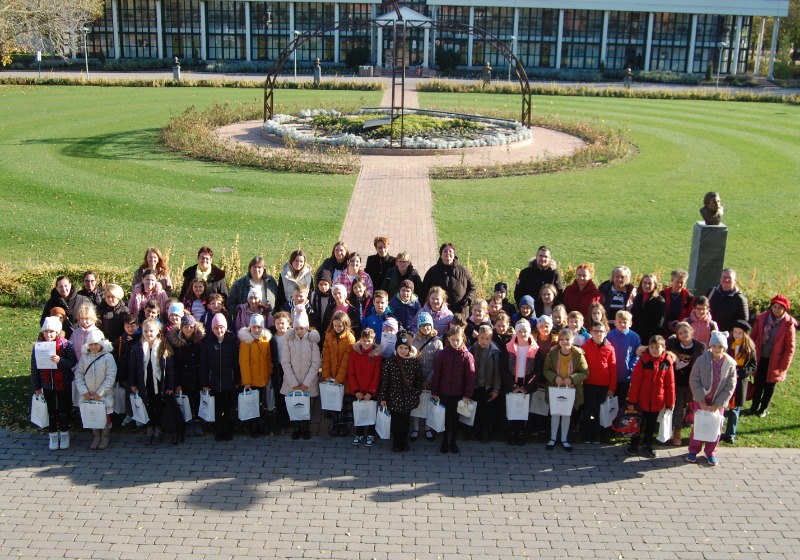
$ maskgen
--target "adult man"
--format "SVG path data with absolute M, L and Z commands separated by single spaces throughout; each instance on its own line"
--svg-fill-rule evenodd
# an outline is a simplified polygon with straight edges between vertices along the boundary
M 546 246 L 540 246 L 534 259 L 529 262 L 529 266 L 520 272 L 514 291 L 514 298 L 518 305 L 523 296 L 528 295 L 534 298 L 537 313 L 544 307 L 540 297 L 541 287 L 546 284 L 554 284 L 557 290 L 557 300 L 560 300 L 564 289 L 563 281 L 557 269 L 557 262 L 552 259 L 550 249 Z
M 730 268 L 726 268 L 722 272 L 719 285 L 709 290 L 708 295 L 712 318 L 717 324 L 720 331 L 730 332 L 736 319 L 749 320 L 748 300 L 736 285 L 737 276 L 736 271 Z

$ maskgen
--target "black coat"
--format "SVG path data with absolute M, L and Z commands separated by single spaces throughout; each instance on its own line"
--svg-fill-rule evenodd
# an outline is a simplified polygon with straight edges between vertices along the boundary
M 428 295 L 423 292 L 423 281 L 418 272 L 410 262 L 405 274 L 401 274 L 396 267 L 388 270 L 380 288 L 387 292 L 390 299 L 399 294 L 400 283 L 405 280 L 409 280 L 413 282 L 414 286 L 414 292 L 422 302 L 426 301 Z
M 194 334 L 190 340 L 185 339 L 180 329 L 174 329 L 169 333 L 168 338 L 174 352 L 175 387 L 181 386 L 183 393 L 199 391 L 201 387 L 199 376 L 200 358 L 203 341 L 206 335 L 203 326 L 197 322 Z
M 738 319 L 749 320 L 749 311 L 748 300 L 741 291 L 737 288 L 730 294 L 726 295 L 717 287 L 711 289 L 708 294 L 710 311 L 713 319 L 717 324 L 720 331 L 731 332 L 734 322 Z
M 382 258 L 375 254 L 368 256 L 364 270 L 372 279 L 373 285 L 375 290 L 380 289 L 389 270 L 396 266 L 396 257 L 387 255 L 386 257 Z M 390 293 L 390 298 L 393 296 Z
M 381 376 L 378 394 L 378 401 L 386 401 L 388 409 L 393 412 L 409 412 L 419 405 L 422 384 L 425 378 L 419 361 L 414 357 L 403 359 L 395 355 L 383 360 L 381 367 Z M 400 362 L 402 362 L 402 372 Z
M 638 334 L 643 345 L 647 345 L 651 337 L 655 335 L 661 334 L 666 316 L 666 305 L 664 299 L 659 295 L 650 297 L 647 302 L 643 302 L 643 294 L 638 292 L 631 307 L 632 321 L 631 329 Z
M 222 294 L 225 299 L 227 299 L 228 291 L 225 279 L 225 271 L 212 264 L 210 273 L 207 279 L 208 289 L 208 295 L 217 293 Z M 183 283 L 179 298 L 180 302 L 184 300 L 190 284 L 196 278 L 198 265 L 194 265 L 187 268 L 183 273 Z
M 440 258 L 427 272 L 423 281 L 423 293 L 427 295 L 432 287 L 438 286 L 444 289 L 447 294 L 447 303 L 449 308 L 454 314 L 459 313 L 467 317 L 470 313 L 470 307 L 476 296 L 476 285 L 468 270 L 458 262 L 457 256 L 452 265 L 445 265 Z
M 201 387 L 208 387 L 213 391 L 228 391 L 235 390 L 240 383 L 241 379 L 238 355 L 239 351 L 239 340 L 235 334 L 229 331 L 224 334 L 222 342 L 218 341 L 217 337 L 212 333 L 206 337 L 201 349 L 200 362 L 200 379 Z
M 104 300 L 97 308 L 98 319 L 100 323 L 99 326 L 108 341 L 116 340 L 123 335 L 124 331 L 123 315 L 128 313 L 128 308 L 120 301 L 117 306 L 112 308 Z
M 130 354 L 128 375 L 128 379 L 131 387 L 137 387 L 138 392 L 143 401 L 147 404 L 146 376 L 146 364 L 144 352 L 143 339 L 139 339 L 133 347 Z M 158 387 L 159 393 L 163 395 L 168 391 L 174 391 L 175 387 L 175 382 L 174 365 L 172 351 L 167 341 L 162 339 L 159 350 L 159 361 L 162 372 L 162 379 Z
M 43 323 L 45 318 L 49 316 L 52 309 L 56 307 L 62 307 L 68 315 L 62 325 L 65 334 L 65 338 L 69 339 L 77 323 L 77 312 L 80 307 L 85 304 L 93 305 L 92 301 L 78 294 L 73 284 L 68 298 L 63 298 L 54 287 L 51 291 L 50 299 L 45 304 L 40 320 L 40 327 Z M 80 348 L 76 351 L 80 352 Z
M 518 306 L 522 297 L 529 294 L 534 300 L 536 309 L 543 309 L 543 303 L 539 297 L 539 293 L 543 285 L 548 284 L 552 284 L 556 286 L 557 292 L 557 299 L 560 300 L 564 289 L 563 281 L 557 269 L 550 268 L 546 269 L 541 269 L 534 260 L 525 269 L 521 270 L 514 291 L 514 299 Z

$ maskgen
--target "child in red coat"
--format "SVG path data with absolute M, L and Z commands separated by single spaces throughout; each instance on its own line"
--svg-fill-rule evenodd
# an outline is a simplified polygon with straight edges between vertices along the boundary
M 634 410 L 637 406 L 641 412 L 642 417 L 640 434 L 633 437 L 627 451 L 628 455 L 637 455 L 640 438 L 643 434 L 643 450 L 646 456 L 653 458 L 657 456 L 652 446 L 659 412 L 665 408 L 673 409 L 675 402 L 675 386 L 673 362 L 673 357 L 665 352 L 666 344 L 664 338 L 658 334 L 650 337 L 648 349 L 637 363 L 633 370 L 628 398 L 628 410 Z
M 354 344 L 348 363 L 348 388 L 351 394 L 355 399 L 368 401 L 377 397 L 379 386 L 382 361 L 380 345 L 375 345 L 375 332 L 370 328 L 364 328 L 361 334 L 360 340 Z M 352 444 L 356 446 L 360 445 L 364 440 L 366 431 L 366 447 L 373 447 L 375 439 L 375 426 L 358 426 Z

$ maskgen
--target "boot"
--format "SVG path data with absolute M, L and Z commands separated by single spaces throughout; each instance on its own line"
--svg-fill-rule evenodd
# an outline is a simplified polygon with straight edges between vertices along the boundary
M 59 449 L 64 450 L 70 448 L 70 434 L 67 430 L 63 432 L 59 432 Z
M 59 448 L 59 436 L 58 432 L 53 432 L 49 433 L 49 449 L 52 450 L 58 450 Z
M 153 444 L 154 434 L 154 429 L 152 425 L 148 425 L 146 430 L 146 434 L 144 440 L 144 445 L 151 445 Z
M 99 444 L 97 448 L 99 450 L 104 450 L 108 447 L 110 443 L 111 433 L 111 428 L 110 426 L 100 431 L 101 433 L 101 438 Z
M 681 431 L 681 429 L 674 429 L 673 431 L 673 435 L 672 444 L 675 446 L 681 446 L 682 442 Z
M 89 450 L 97 450 L 100 443 L 101 439 L 102 430 L 98 429 L 93 429 L 93 439 L 90 445 Z
M 154 430 L 153 438 L 152 443 L 155 445 L 160 444 L 162 441 L 162 435 L 161 428 L 159 427 L 155 427 Z

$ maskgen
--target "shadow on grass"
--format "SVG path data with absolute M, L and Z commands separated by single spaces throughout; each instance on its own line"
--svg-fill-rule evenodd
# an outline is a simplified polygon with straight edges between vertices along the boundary
M 0 425 L 6 428 L 17 429 L 31 427 L 29 414 L 31 397 L 32 394 L 30 376 L 14 376 L 12 377 L 0 377 Z
M 39 144 L 51 146 L 56 145 L 60 153 L 68 157 L 84 159 L 142 160 L 151 160 L 156 154 L 160 155 L 165 152 L 159 148 L 159 128 L 151 128 L 133 131 L 118 132 L 78 138 L 43 138 L 27 140 L 24 144 Z

